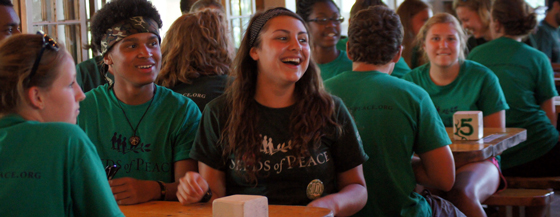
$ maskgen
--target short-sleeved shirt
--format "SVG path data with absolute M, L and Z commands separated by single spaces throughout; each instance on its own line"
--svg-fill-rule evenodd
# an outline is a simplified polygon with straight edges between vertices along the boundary
M 412 70 L 410 68 L 408 65 L 405 61 L 402 55 L 398 62 L 394 65 L 394 68 L 391 74 L 391 76 L 398 77 L 396 78 L 401 78 L 402 76 Z M 346 37 L 341 39 L 340 39 L 336 46 L 338 48 L 337 49 L 345 51 L 347 49 L 346 44 L 348 40 L 348 38 Z
M 198 78 L 193 79 L 192 83 L 188 84 L 180 82 L 174 86 L 170 88 L 170 89 L 187 97 L 194 101 L 202 112 L 206 104 L 215 98 L 223 94 L 228 79 L 228 75 L 215 75 L 213 76 L 202 76 Z
M 82 62 L 76 65 L 76 79 L 78 83 L 82 89 L 84 93 L 89 91 L 97 87 L 108 83 L 104 76 L 101 72 L 101 67 L 102 67 L 99 63 L 103 61 L 103 56 L 97 56 Z M 110 80 L 114 78 L 111 73 L 107 73 L 107 78 L 108 76 Z
M 453 127 L 453 116 L 456 111 L 483 111 L 483 117 L 509 108 L 497 77 L 490 69 L 478 63 L 466 59 L 461 65 L 458 75 L 454 81 L 447 85 L 443 86 L 436 85 L 432 80 L 429 73 L 430 67 L 430 62 L 413 70 L 402 78 L 418 85 L 428 92 L 443 122 L 446 127 Z
M 537 45 L 536 48 L 546 54 L 550 61 L 556 63 L 560 63 L 560 28 L 555 28 L 548 23 L 543 19 L 539 24 L 537 32 L 533 35 Z
M 7 216 L 123 216 L 113 196 L 100 160 L 93 144 L 79 127 L 65 123 L 42 123 L 34 121 L 28 121 L 17 115 L 9 115 L 0 119 L 0 202 L 0 215 Z
M 339 50 L 340 52 L 338 57 L 334 60 L 328 63 L 321 64 L 317 64 L 321 70 L 320 74 L 322 78 L 324 82 L 325 81 L 345 71 L 351 71 L 352 69 L 352 61 L 348 59 L 348 57 L 345 50 Z
M 128 105 L 118 100 L 109 85 L 104 85 L 92 90 L 86 94 L 86 99 L 80 103 L 81 112 L 78 117 L 78 125 L 84 130 L 96 147 L 103 164 L 108 165 L 116 164 L 121 167 L 114 178 L 130 177 L 142 180 L 148 180 L 161 181 L 170 183 L 175 181 L 174 174 L 174 162 L 187 159 L 192 146 L 200 118 L 200 111 L 193 101 L 164 87 L 157 86 L 153 100 L 150 106 L 150 101 L 140 105 Z M 129 138 L 134 135 L 132 127 L 138 126 L 136 135 L 140 138 L 140 143 L 135 146 L 131 145 Z
M 502 167 L 505 169 L 526 163 L 539 157 L 551 150 L 558 141 L 558 132 L 547 117 L 545 112 L 539 107 L 542 103 L 557 95 L 554 84 L 552 67 L 547 57 L 541 52 L 525 44 L 506 37 L 502 37 L 479 46 L 470 53 L 468 59 L 476 61 L 490 68 L 497 76 L 510 109 L 506 111 L 506 126 L 523 128 L 527 129 L 527 140 L 503 152 L 502 157 Z
M 354 123 L 346 108 L 339 99 L 335 97 L 335 117 L 342 130 L 342 134 L 334 135 L 334 128 L 325 129 L 328 134 L 322 138 L 321 144 L 317 149 L 309 148 L 310 156 L 302 158 L 300 162 L 296 159 L 297 154 L 292 150 L 292 133 L 288 130 L 290 126 L 290 117 L 295 108 L 295 104 L 285 108 L 271 108 L 261 105 L 256 102 L 259 121 L 256 128 L 262 140 L 258 165 L 258 179 L 256 183 L 247 181 L 242 173 L 244 167 L 242 162 L 235 162 L 235 156 L 223 157 L 223 146 L 217 143 L 229 115 L 226 96 L 222 95 L 209 103 L 204 111 L 199 130 L 190 157 L 224 173 L 226 177 L 226 195 L 240 194 L 259 195 L 266 196 L 270 204 L 298 205 L 306 205 L 312 201 L 306 196 L 306 190 L 311 181 L 317 179 L 321 180 L 324 186 L 323 196 L 337 192 L 337 174 L 347 171 L 360 165 L 368 159 L 363 150 L 362 144 Z
M 366 206 L 355 216 L 432 216 L 432 211 L 427 201 L 420 195 L 414 192 L 416 181 L 411 162 L 411 156 L 415 153 L 424 153 L 450 144 L 451 142 L 429 95 L 421 88 L 407 81 L 393 77 L 377 71 L 350 71 L 341 74 L 325 82 L 326 88 L 333 94 L 341 98 L 347 106 L 355 121 L 361 136 L 365 152 L 371 158 L 363 164 L 364 175 L 368 189 L 368 200 Z

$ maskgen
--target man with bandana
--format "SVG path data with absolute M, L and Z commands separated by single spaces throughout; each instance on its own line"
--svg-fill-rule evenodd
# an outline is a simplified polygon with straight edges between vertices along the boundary
M 78 118 L 78 124 L 86 133 L 95 145 L 104 166 L 119 168 L 117 172 L 109 182 L 115 198 L 118 204 L 135 204 L 155 200 L 177 200 L 176 195 L 178 180 L 188 171 L 197 171 L 197 161 L 188 158 L 200 118 L 200 111 L 193 101 L 166 88 L 153 84 L 161 66 L 161 59 L 159 27 L 163 26 L 158 11 L 146 0 L 112 0 L 96 13 L 92 21 L 92 46 L 102 53 L 104 67 L 114 76 L 113 82 L 96 88 L 88 92 L 85 100 L 80 103 L 81 112 Z
M 548 8 L 546 16 L 539 24 L 537 32 L 533 35 L 538 49 L 546 54 L 552 63 L 560 64 L 560 4 L 560 0 L 548 0 Z
M 18 34 L 21 33 L 20 30 L 19 26 L 20 24 L 20 20 L 13 7 L 13 5 L 10 0 L 0 0 L 0 41 L 1 41 L 5 38 L 9 37 L 14 34 Z

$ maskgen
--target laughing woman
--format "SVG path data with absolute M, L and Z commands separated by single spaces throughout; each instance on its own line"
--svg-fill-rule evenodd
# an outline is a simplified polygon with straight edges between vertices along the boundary
M 320 68 L 320 72 L 322 80 L 327 80 L 345 71 L 352 71 L 352 61 L 348 59 L 346 51 L 336 49 L 336 45 L 340 39 L 341 31 L 340 24 L 345 20 L 340 14 L 340 10 L 336 4 L 331 0 L 297 0 L 296 10 L 297 14 L 304 19 L 309 27 L 311 37 L 312 55 L 314 60 Z
M 440 13 L 431 18 L 421 29 L 417 39 L 428 58 L 429 63 L 419 67 L 404 76 L 403 79 L 411 81 L 425 89 L 432 99 L 445 126 L 453 128 L 453 114 L 457 111 L 464 111 L 479 110 L 483 112 L 484 127 L 501 128 L 505 127 L 505 111 L 508 107 L 496 76 L 487 68 L 475 62 L 466 60 L 464 55 L 466 38 L 458 21 L 452 15 L 445 13 Z M 443 196 L 452 202 L 467 216 L 486 216 L 480 203 L 497 191 L 501 183 L 498 161 L 493 158 L 487 161 L 458 165 L 456 173 L 456 181 L 450 192 Z
M 200 174 L 190 171 L 181 181 L 177 195 L 182 204 L 210 201 L 219 197 L 236 194 L 266 195 L 270 204 L 304 205 L 329 208 L 335 215 L 348 216 L 357 212 L 366 204 L 367 194 L 361 165 L 369 158 L 364 152 L 354 123 L 348 111 L 341 101 L 325 92 L 316 65 L 311 61 L 308 30 L 299 16 L 284 8 L 274 8 L 252 18 L 233 65 L 234 83 L 226 89 L 225 94 L 210 102 L 204 111 L 197 137 L 191 154 L 192 158 L 198 160 Z M 312 192 L 312 185 L 324 186 L 324 191 Z
M 123 216 L 114 199 L 95 147 L 85 133 L 75 125 L 80 103 L 86 97 L 76 82 L 76 73 L 74 61 L 62 45 L 58 44 L 48 36 L 42 35 L 17 35 L 5 40 L 0 46 L 0 199 L 1 216 Z

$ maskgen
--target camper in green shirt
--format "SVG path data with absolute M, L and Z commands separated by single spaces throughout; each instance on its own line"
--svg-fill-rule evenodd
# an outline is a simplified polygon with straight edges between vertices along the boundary
M 495 39 L 474 49 L 469 55 L 468 59 L 476 61 L 490 68 L 498 78 L 510 109 L 506 113 L 506 127 L 527 128 L 527 140 L 503 152 L 502 157 L 503 175 L 514 176 L 560 176 L 560 160 L 557 156 L 560 151 L 558 144 L 559 135 L 556 129 L 556 115 L 552 97 L 558 95 L 554 84 L 552 67 L 549 60 L 543 53 L 521 42 L 521 37 L 532 31 L 536 24 L 535 14 L 527 11 L 526 3 L 521 0 L 512 1 L 500 0 L 494 3 L 492 14 L 493 23 L 492 34 Z M 521 29 L 516 25 L 504 25 L 504 21 L 520 24 Z M 520 13 L 508 13 L 514 9 Z
M 310 34 L 313 41 L 312 55 L 314 60 L 319 67 L 321 72 L 321 76 L 324 81 L 329 79 L 345 71 L 352 71 L 352 62 L 348 58 L 345 50 L 339 50 L 336 46 L 341 36 L 341 31 L 340 24 L 345 20 L 340 14 L 340 10 L 336 4 L 331 0 L 302 0 L 297 2 L 296 7 L 296 13 L 305 20 L 310 29 Z
M 34 35 L 22 34 L 9 37 L 0 47 L 0 130 L 0 216 L 45 216 L 49 217 L 72 216 L 102 216 L 119 217 L 123 215 L 114 199 L 104 170 L 94 145 L 84 132 L 75 123 L 80 110 L 79 102 L 86 98 L 77 83 L 74 61 L 63 45 L 57 43 L 44 33 Z
M 153 84 L 161 67 L 161 57 L 159 29 L 162 25 L 159 13 L 148 0 L 112 0 L 92 17 L 92 45 L 101 51 L 104 65 L 115 79 L 113 84 L 106 84 L 88 92 L 86 100 L 81 102 L 82 111 L 78 118 L 78 124 L 95 144 L 104 165 L 116 165 L 121 167 L 115 178 L 109 181 L 115 200 L 120 204 L 135 204 L 155 200 L 176 200 L 176 188 L 180 178 L 188 171 L 197 171 L 197 162 L 188 157 L 200 118 L 200 111 L 193 101 L 166 88 Z
M 400 57 L 402 50 L 402 30 L 400 25 L 382 25 L 370 26 L 371 23 L 390 24 L 400 24 L 399 18 L 392 10 L 382 6 L 362 10 L 354 16 L 349 28 L 349 56 L 353 61 L 354 71 L 347 71 L 325 82 L 326 88 L 333 94 L 340 97 L 348 107 L 360 132 L 366 154 L 370 155 L 370 160 L 364 163 L 364 176 L 367 182 L 368 194 L 367 205 L 355 216 L 434 216 L 436 212 L 443 216 L 465 216 L 448 201 L 442 199 L 443 204 L 430 204 L 431 200 L 413 191 L 417 183 L 448 191 L 453 185 L 455 173 L 453 158 L 449 146 L 451 142 L 428 94 L 418 86 L 406 81 L 388 75 Z M 411 165 L 411 157 L 415 152 L 419 157 L 414 157 Z M 443 209 L 450 213 L 440 213 Z M 438 174 L 435 176 L 427 176 L 427 174 Z M 438 206 L 447 204 L 446 208 Z
M 413 82 L 427 91 L 434 103 L 443 122 L 446 127 L 453 127 L 453 116 L 455 112 L 476 110 L 483 111 L 483 121 L 484 127 L 501 128 L 505 127 L 505 111 L 508 107 L 497 78 L 488 68 L 472 61 L 465 60 L 466 38 L 458 21 L 454 16 L 446 13 L 440 13 L 429 19 L 420 31 L 418 38 L 420 43 L 428 58 L 428 63 L 413 70 L 402 78 Z M 502 180 L 498 162 L 494 157 L 488 160 L 470 163 L 457 168 L 456 182 L 451 191 L 442 195 L 453 203 L 468 216 L 485 216 L 481 203 L 483 202 L 498 190 L 505 188 L 505 179 Z

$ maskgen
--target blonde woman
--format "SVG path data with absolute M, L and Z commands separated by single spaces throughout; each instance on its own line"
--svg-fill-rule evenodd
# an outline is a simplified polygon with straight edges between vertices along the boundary
M 87 136 L 76 124 L 76 119 L 79 113 L 79 102 L 86 98 L 76 81 L 76 73 L 73 59 L 64 47 L 45 34 L 35 35 L 22 34 L 10 37 L 0 45 L 0 184 L 0 208 L 3 216 L 123 216 L 114 199 L 99 157 L 94 145 Z
M 429 19 L 427 23 L 421 29 L 417 39 L 430 62 L 413 70 L 402 78 L 415 83 L 426 90 L 434 103 L 443 122 L 446 127 L 453 127 L 453 114 L 457 111 L 479 110 L 483 112 L 484 127 L 505 128 L 505 111 L 508 107 L 496 76 L 487 68 L 473 61 L 465 60 L 465 36 L 459 23 L 455 17 L 446 13 L 440 13 Z M 480 204 L 506 184 L 501 182 L 498 160 L 492 158 L 488 160 L 462 165 L 458 165 L 456 173 L 456 180 L 450 192 L 442 196 L 452 202 L 467 216 L 487 216 Z

